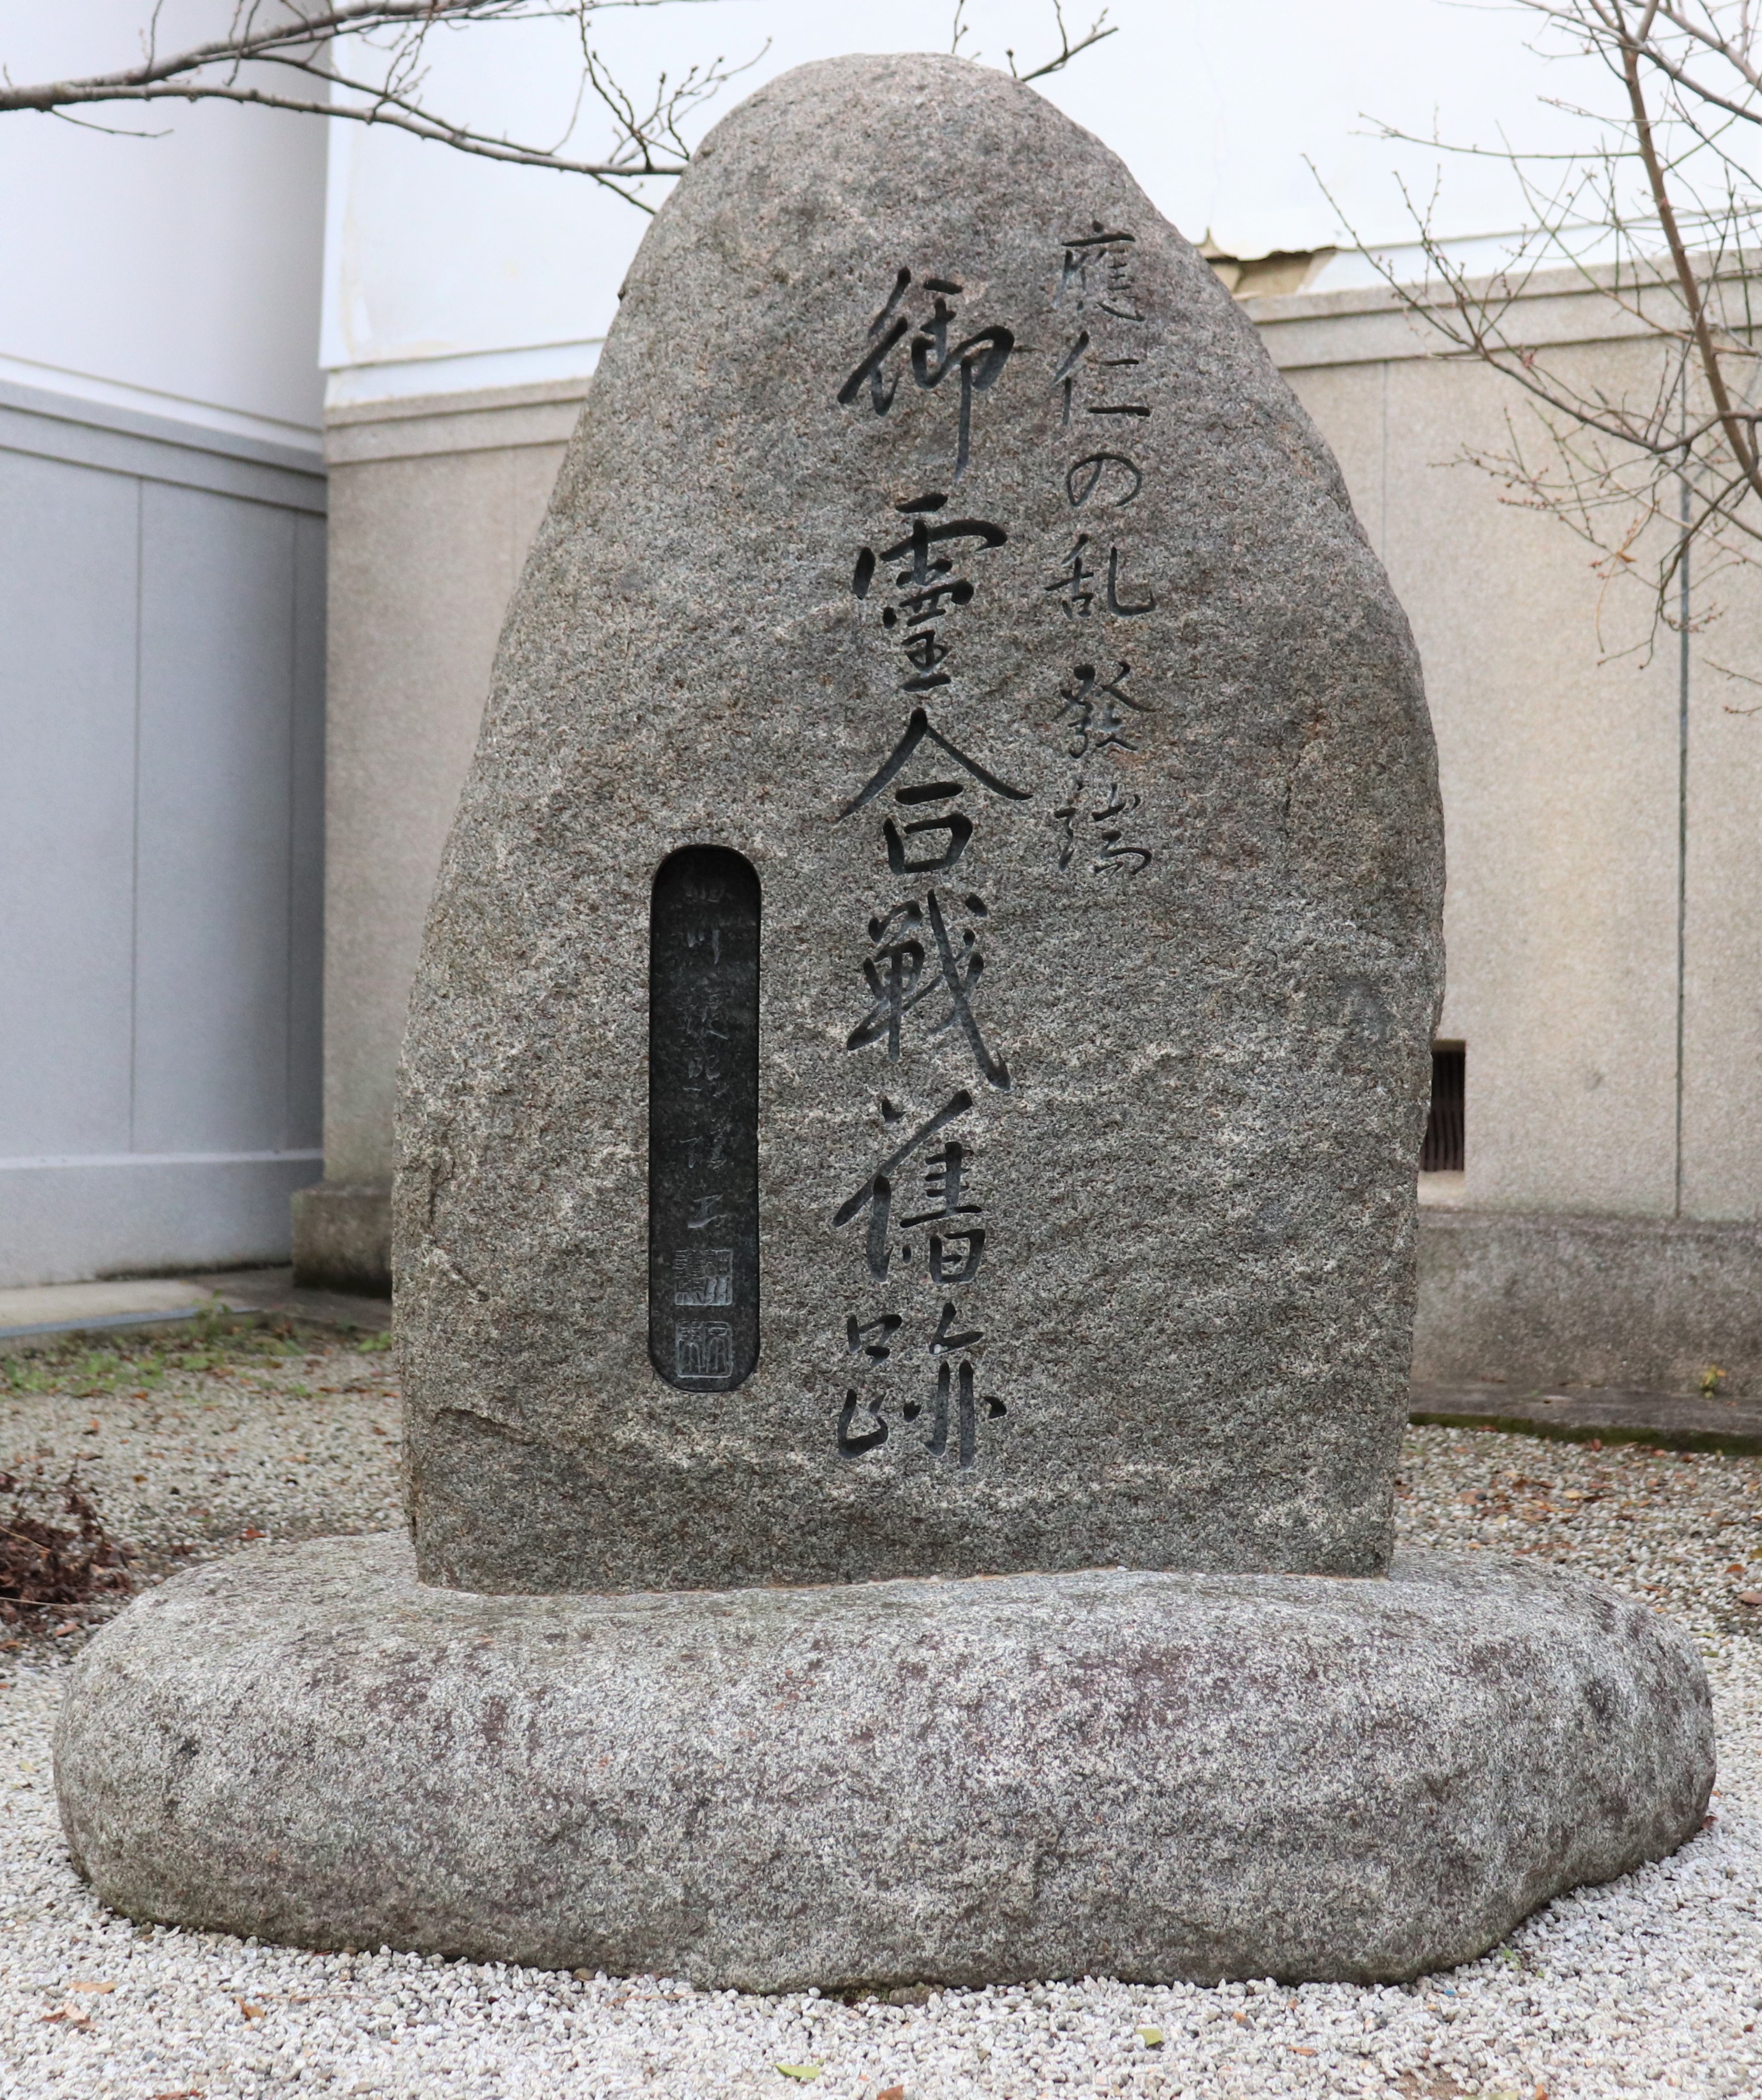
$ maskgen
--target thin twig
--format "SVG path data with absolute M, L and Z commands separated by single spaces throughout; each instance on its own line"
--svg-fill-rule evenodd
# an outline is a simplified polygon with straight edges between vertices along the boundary
M 1564 100 L 1552 104 L 1592 130 L 1584 148 L 1537 154 L 1378 127 L 1389 141 L 1502 161 L 1512 170 L 1530 224 L 1498 271 L 1476 279 L 1434 230 L 1434 201 L 1422 205 L 1403 191 L 1424 266 L 1418 285 L 1359 240 L 1336 201 L 1334 210 L 1402 311 L 1439 339 L 1440 355 L 1478 359 L 1522 390 L 1531 413 L 1529 439 L 1508 417 L 1505 448 L 1472 448 L 1461 457 L 1503 483 L 1502 500 L 1556 516 L 1593 548 L 1604 586 L 1642 578 L 1652 593 L 1652 633 L 1681 624 L 1671 586 L 1691 545 L 1699 545 L 1698 628 L 1718 613 L 1706 587 L 1733 568 L 1762 562 L 1762 324 L 1749 283 L 1762 248 L 1762 200 L 1744 160 L 1750 126 L 1762 125 L 1762 73 L 1753 0 L 1515 0 L 1572 51 L 1601 60 L 1618 95 L 1617 113 L 1603 114 Z M 1559 289 L 1599 298 L 1609 311 L 1609 338 L 1650 345 L 1656 355 L 1628 389 L 1579 376 L 1569 345 L 1557 351 L 1525 338 L 1530 298 Z M 1562 265 L 1559 284 L 1539 282 L 1539 271 Z
M 1055 21 L 1060 40 L 1060 49 L 1055 56 L 1040 65 L 1025 72 L 1017 69 L 1013 49 L 1006 51 L 1006 58 L 1012 77 L 1025 84 L 1060 71 L 1082 52 L 1119 32 L 1117 26 L 1106 26 L 1107 11 L 1105 7 L 1083 35 L 1073 42 L 1063 16 L 1062 0 L 1053 0 Z

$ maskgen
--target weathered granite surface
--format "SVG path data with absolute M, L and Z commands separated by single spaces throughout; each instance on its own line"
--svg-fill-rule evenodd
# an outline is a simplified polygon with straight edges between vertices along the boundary
M 70 1677 L 56 1745 L 57 1780 L 72 1852 L 104 1902 L 134 1917 L 318 1946 L 391 1946 L 757 1989 L 1062 1976 L 1400 1978 L 1476 1957 L 1550 1895 L 1664 1855 L 1698 1829 L 1714 1771 L 1708 1692 L 1691 1643 L 1667 1621 L 1609 1590 L 1548 1570 L 1403 1555 L 1389 1581 L 1111 1573 L 605 1597 L 492 1597 L 417 1587 L 406 1541 L 383 1538 L 253 1549 L 152 1591 L 96 1637 Z
M 486 1590 L 667 1587 L 1111 1565 L 1365 1573 L 1385 1564 L 1413 1300 L 1414 1178 L 1441 969 L 1442 840 L 1432 741 L 1411 635 L 1324 446 L 1216 277 L 1104 148 L 1031 90 L 960 60 L 905 56 L 832 60 L 771 82 L 719 125 L 647 235 L 504 633 L 487 718 L 431 916 L 407 1041 L 395 1231 L 409 1412 L 410 1507 L 425 1577 Z M 713 1389 L 736 1328 L 744 1192 L 710 1131 L 667 1229 L 707 1234 L 656 1258 L 685 1307 L 660 1306 L 656 1348 L 696 1390 L 671 1383 L 649 1361 L 648 946 L 651 886 L 665 858 L 693 843 L 736 850 L 760 877 L 758 1367 L 733 1389 Z M 709 1068 L 712 1122 L 745 1084 L 713 1017 L 673 1015 Z

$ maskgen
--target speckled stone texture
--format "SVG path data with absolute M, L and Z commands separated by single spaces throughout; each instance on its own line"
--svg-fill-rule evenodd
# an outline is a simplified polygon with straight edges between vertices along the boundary
M 1401 1979 L 1477 1956 L 1550 1895 L 1666 1855 L 1698 1827 L 1714 1772 L 1710 1705 L 1687 1635 L 1611 1590 L 1548 1571 L 1404 1554 L 1388 1581 L 1112 1573 L 613 1597 L 499 1598 L 417 1587 L 406 1541 L 386 1537 L 253 1549 L 150 1594 L 98 1636 L 72 1674 L 56 1741 L 57 1780 L 72 1853 L 105 1903 L 134 1917 L 317 1946 L 392 1947 L 757 1989 L 1106 1974 L 1127 1979 Z
M 1410 633 L 1326 448 L 1220 283 L 1102 145 L 1026 86 L 948 57 L 839 59 L 770 82 L 718 126 L 646 237 L 505 632 L 482 739 L 445 858 L 413 1003 L 402 1093 L 395 1257 L 407 1379 L 410 1507 L 424 1579 L 489 1592 L 687 1588 L 1108 1566 L 1360 1574 L 1385 1566 L 1413 1308 L 1414 1180 L 1440 979 L 1441 830 L 1432 740 Z M 649 1362 L 648 951 L 651 886 L 663 858 L 691 844 L 737 850 L 760 877 L 758 1368 L 734 1390 L 678 1389 Z M 707 1147 L 677 1208 L 726 1259 L 693 1269 L 657 1331 L 708 1388 L 737 1202 Z

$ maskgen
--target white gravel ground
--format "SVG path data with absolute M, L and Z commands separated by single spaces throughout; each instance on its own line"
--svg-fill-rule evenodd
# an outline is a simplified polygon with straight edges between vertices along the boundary
M 624 2093 L 711 2097 L 803 2090 L 873 2100 L 1061 2093 L 1511 2095 L 1512 2100 L 1653 2092 L 1729 2094 L 1762 2083 L 1762 1609 L 1738 1601 L 1762 1587 L 1762 1460 L 1602 1452 L 1482 1433 L 1422 1429 L 1410 1437 L 1400 1509 L 1407 1539 L 1488 1552 L 1538 1552 L 1645 1596 L 1698 1634 L 1718 1700 L 1722 1769 L 1711 1824 L 1674 1860 L 1551 1905 L 1484 1961 L 1409 1988 L 1135 1988 L 1098 1979 L 1022 1989 L 921 1993 L 908 2004 L 699 1993 L 664 1979 L 572 1977 L 376 1953 L 319 1957 L 213 1935 L 138 1928 L 97 1908 L 65 1863 L 51 1789 L 49 1739 L 68 1639 L 17 1650 L 0 1694 L 0 2012 L 9 2031 L 0 2095 L 192 2100 L 282 2091 L 501 2100 Z M 392 1500 L 395 1399 L 386 1359 L 333 1351 L 255 1366 L 177 1374 L 146 1398 L 15 1396 L 0 1448 L 60 1464 L 73 1449 L 118 1529 L 208 1552 L 246 1529 L 297 1533 L 382 1525 Z

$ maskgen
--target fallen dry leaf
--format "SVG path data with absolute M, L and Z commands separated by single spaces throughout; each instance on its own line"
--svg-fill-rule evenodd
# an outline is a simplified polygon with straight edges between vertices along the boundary
M 236 2001 L 247 2022 L 264 2018 L 266 2014 L 266 2009 L 241 1997 Z
M 788 2064 L 779 2062 L 774 2067 L 782 2076 L 802 2082 L 810 2082 L 819 2078 L 822 2074 L 823 2067 L 817 2064 Z
M 73 1991 L 104 1994 L 114 1992 L 117 1987 L 115 1983 L 85 1980 L 74 1980 L 67 1987 Z
M 1748 1590 L 1738 1593 L 1737 1600 L 1741 1605 L 1749 1608 L 1762 1607 L 1762 1591 Z
M 876 2100 L 905 2100 L 905 2089 L 903 2084 L 896 2084 L 877 2093 Z

